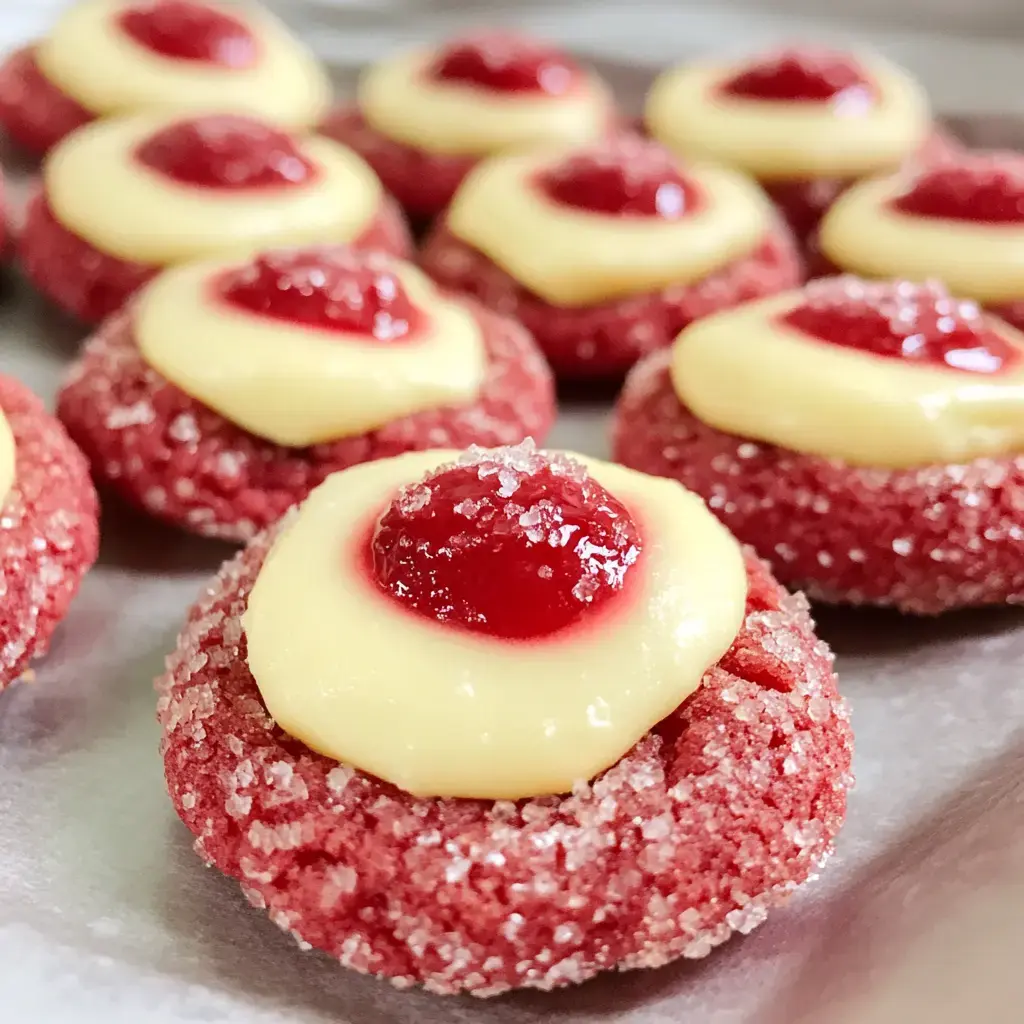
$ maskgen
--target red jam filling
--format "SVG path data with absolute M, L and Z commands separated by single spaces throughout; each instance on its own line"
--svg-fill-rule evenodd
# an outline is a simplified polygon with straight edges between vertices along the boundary
M 362 335 L 380 342 L 402 341 L 415 333 L 422 323 L 424 314 L 411 300 L 397 275 L 384 259 L 341 249 L 311 248 L 265 252 L 244 266 L 226 273 L 215 281 L 215 292 L 221 300 L 243 311 L 306 327 Z
M 454 467 L 444 468 L 418 484 L 404 488 L 382 515 L 370 540 L 371 573 L 375 585 L 408 609 L 428 619 L 503 640 L 546 639 L 607 608 L 621 594 L 642 551 L 639 530 L 626 508 L 586 473 L 581 465 L 565 457 L 540 454 L 529 440 L 516 447 L 486 451 L 472 448 Z
M 212 64 L 230 68 L 245 68 L 255 63 L 257 55 L 257 41 L 246 25 L 229 14 L 189 0 L 155 0 L 155 2 L 135 4 L 122 11 L 118 17 L 119 27 L 136 42 L 156 53 L 167 58 Z
M 907 189 L 891 201 L 891 206 L 900 213 L 919 216 L 989 224 L 1024 224 L 1024 160 L 1018 157 L 978 155 L 965 157 L 954 164 L 936 166 L 919 173 Z
M 780 322 L 820 341 L 885 357 L 980 374 L 995 374 L 1018 364 L 1023 352 L 991 327 L 976 303 L 951 297 L 938 283 L 916 284 L 908 282 L 867 282 L 850 276 L 814 281 L 806 287 L 807 302 L 782 316 Z
M 720 91 L 727 96 L 773 102 L 806 103 L 841 103 L 852 106 L 869 105 L 873 95 L 871 82 L 852 56 L 839 52 L 809 49 L 805 50 L 785 50 L 753 62 L 720 86 Z
M 604 215 L 635 217 L 656 217 L 673 221 L 696 211 L 703 204 L 699 187 L 682 173 L 672 155 L 656 143 L 635 139 L 626 139 L 613 143 L 607 143 L 570 156 L 538 176 L 537 184 L 548 197 L 559 204 Z
M 526 36 L 508 33 L 475 35 L 453 41 L 440 52 L 428 68 L 428 76 L 435 80 L 459 83 L 502 93 L 537 93 L 555 96 L 564 95 L 573 88 L 582 75 L 580 67 L 566 55 L 550 45 Z
M 177 122 L 150 137 L 136 149 L 135 158 L 145 166 L 180 184 L 213 189 L 244 189 L 289 186 L 305 183 L 315 175 L 315 166 L 304 155 L 289 135 L 252 118 L 238 115 L 205 115 Z

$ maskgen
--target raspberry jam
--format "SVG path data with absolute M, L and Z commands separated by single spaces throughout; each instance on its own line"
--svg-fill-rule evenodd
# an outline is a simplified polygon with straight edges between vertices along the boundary
M 572 89 L 581 76 L 581 69 L 571 59 L 554 47 L 526 36 L 511 34 L 481 34 L 456 40 L 446 46 L 437 56 L 428 69 L 429 77 L 436 80 L 470 85 L 501 93 L 539 93 L 554 96 L 564 95 Z
M 315 167 L 303 154 L 289 135 L 252 118 L 238 115 L 205 115 L 177 122 L 153 135 L 136 149 L 135 156 L 140 163 L 180 184 L 215 189 L 244 189 L 289 186 L 305 183 L 315 175 Z
M 384 258 L 370 254 L 358 254 L 340 247 L 271 251 L 257 256 L 251 263 L 222 275 L 214 284 L 217 297 L 230 305 L 247 312 L 308 327 L 363 335 L 376 341 L 389 342 L 406 339 L 422 324 L 423 313 L 411 300 L 397 275 Z
M 516 447 L 491 450 L 471 449 L 456 463 L 401 491 L 381 517 L 370 542 L 371 572 L 376 587 L 421 616 L 471 632 L 505 640 L 529 640 L 549 637 L 606 608 L 627 586 L 641 552 L 640 532 L 626 508 L 586 473 L 583 466 L 565 457 L 540 454 L 529 440 Z
M 557 203 L 585 211 L 608 215 L 635 217 L 656 217 L 673 220 L 694 212 L 703 204 L 698 186 L 683 175 L 671 154 L 657 143 L 632 138 L 598 146 L 573 155 L 540 174 L 536 181 L 543 192 Z
M 990 155 L 980 154 L 961 157 L 955 163 L 939 165 L 919 173 L 906 190 L 891 201 L 891 206 L 901 213 L 918 216 L 992 224 L 1024 224 L 1024 159 L 1014 155 Z
M 229 14 L 189 0 L 156 0 L 150 3 L 135 4 L 124 9 L 117 18 L 120 29 L 138 43 L 163 57 L 194 62 L 200 62 L 238 69 L 251 66 L 257 59 L 257 42 L 246 25 Z
M 994 374 L 1019 364 L 1022 352 L 992 328 L 975 303 L 951 297 L 939 283 L 915 284 L 908 282 L 869 282 L 846 276 L 812 282 L 806 288 L 807 302 L 781 317 L 782 323 L 818 340 L 884 357 L 981 374 Z
M 773 102 L 808 103 L 840 103 L 851 108 L 870 105 L 873 94 L 871 83 L 857 63 L 847 54 L 825 50 L 784 50 L 748 64 L 742 71 L 722 84 L 719 90 L 727 96 Z

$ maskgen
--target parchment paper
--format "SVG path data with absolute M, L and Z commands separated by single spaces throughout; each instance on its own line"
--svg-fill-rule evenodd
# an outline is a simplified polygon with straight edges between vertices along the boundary
M 51 1024 L 168 1022 L 410 1024 L 442 1022 L 627 1021 L 643 1024 L 754 1022 L 761 1024 L 939 1024 L 970 1019 L 987 1024 L 1021 1022 L 1018 974 L 1024 910 L 1024 614 L 998 610 L 920 622 L 880 613 L 821 612 L 821 632 L 837 649 L 844 691 L 853 700 L 859 782 L 836 856 L 818 881 L 748 938 L 733 940 L 706 960 L 606 978 L 554 995 L 516 995 L 489 1002 L 438 999 L 355 976 L 317 954 L 305 954 L 241 898 L 237 885 L 202 867 L 164 794 L 150 686 L 188 605 L 228 549 L 183 537 L 107 501 L 103 553 L 35 682 L 0 695 L 0 1020 Z M 0 368 L 50 396 L 80 332 L 46 311 L 13 278 L 5 286 L 0 307 Z M 359 41 L 365 55 L 422 31 L 445 32 L 460 20 L 460 5 L 439 3 L 417 16 L 395 4 L 327 12 L 309 4 L 293 4 L 296 16 L 316 21 L 312 38 L 344 61 Z M 614 34 L 608 4 L 585 8 L 521 8 L 517 19 L 565 38 L 594 39 L 596 19 L 606 25 L 597 53 L 619 55 L 605 66 L 634 97 L 647 76 L 632 57 L 644 8 L 618 8 L 621 38 Z M 551 443 L 604 455 L 606 407 L 576 403 L 568 406 Z M 998 76 L 1006 45 L 997 42 L 981 63 L 969 42 L 955 71 L 972 97 L 987 69 Z M 989 142 L 1024 143 L 1024 126 L 1012 118 L 967 119 L 960 127 Z M 667 42 L 652 22 L 646 36 L 658 60 Z M 718 32 L 729 35 L 740 16 L 725 15 Z M 923 43 L 918 70 L 938 59 Z M 882 32 L 877 41 L 892 49 L 894 36 Z

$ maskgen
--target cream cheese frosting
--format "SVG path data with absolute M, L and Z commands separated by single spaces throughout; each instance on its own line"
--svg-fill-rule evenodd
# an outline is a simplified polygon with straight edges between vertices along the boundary
M 704 672 L 724 655 L 743 621 L 747 577 L 739 546 L 698 499 L 676 483 L 579 456 L 595 479 L 628 507 L 643 530 L 643 575 L 628 604 L 610 619 L 538 642 L 514 643 L 463 632 L 409 613 L 359 572 L 358 544 L 366 543 L 367 528 L 401 488 L 459 457 L 454 451 L 432 451 L 369 463 L 335 474 L 314 491 L 277 538 L 253 588 L 243 620 L 250 668 L 270 713 L 284 730 L 316 751 L 376 775 L 416 795 L 510 799 L 563 792 L 608 768 L 700 685 Z

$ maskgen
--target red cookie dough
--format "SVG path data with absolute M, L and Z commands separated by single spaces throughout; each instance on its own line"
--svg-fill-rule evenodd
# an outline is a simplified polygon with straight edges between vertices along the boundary
M 916 614 L 936 614 L 953 608 L 1000 603 L 1024 603 L 1024 457 L 979 459 L 965 465 L 935 465 L 912 469 L 861 468 L 725 433 L 701 422 L 680 404 L 669 375 L 669 351 L 653 354 L 631 372 L 617 406 L 613 430 L 614 458 L 633 469 L 677 480 L 706 499 L 711 509 L 738 537 L 772 560 L 775 573 L 784 584 L 806 590 L 812 598 L 835 603 L 885 605 Z
M 517 324 L 482 309 L 475 309 L 489 362 L 480 394 L 473 404 L 421 412 L 396 420 L 370 432 L 304 448 L 285 448 L 250 434 L 172 385 L 144 361 L 133 335 L 131 305 L 104 324 L 86 344 L 58 398 L 58 414 L 88 457 L 98 478 L 104 479 L 129 501 L 161 519 L 203 535 L 244 542 L 272 522 L 332 473 L 361 462 L 434 447 L 500 446 L 547 434 L 556 412 L 551 373 L 527 332 Z
M 428 224 L 447 207 L 464 177 L 480 161 L 479 157 L 430 151 L 410 145 L 385 135 L 369 124 L 357 105 L 346 104 L 333 111 L 322 124 L 321 131 L 357 152 L 373 167 L 388 191 L 396 197 L 415 224 Z M 489 33 L 453 41 L 443 52 L 451 52 L 459 46 L 471 51 L 479 41 L 486 48 L 497 47 L 493 53 L 486 53 L 487 60 L 477 59 L 481 72 L 489 62 L 494 74 L 510 71 L 516 73 L 515 62 L 519 53 L 531 61 L 546 54 L 556 58 L 562 56 L 558 50 L 532 38 L 509 33 L 498 35 Z M 504 90 L 512 100 L 522 87 L 514 82 L 508 82 Z M 609 132 L 619 127 L 618 117 L 613 114 L 609 117 Z
M 415 224 L 427 224 L 446 208 L 462 180 L 479 161 L 473 157 L 430 152 L 407 145 L 382 134 L 369 125 L 356 106 L 342 106 L 331 113 L 321 126 L 321 132 L 352 149 L 372 166 L 389 192 L 393 194 Z
M 0 577 L 5 585 L 0 603 L 0 691 L 24 674 L 32 660 L 46 654 L 53 632 L 66 613 L 84 575 L 96 559 L 98 550 L 98 504 L 86 461 L 56 419 L 45 411 L 43 403 L 17 380 L 0 375 L 0 405 L 10 427 L 16 447 L 15 479 L 0 508 Z
M 122 307 L 129 297 L 163 268 L 159 266 L 124 260 L 96 249 L 92 244 L 63 226 L 56 218 L 40 187 L 29 201 L 24 226 L 17 240 L 17 254 L 22 270 L 34 286 L 63 310 L 88 324 L 96 324 Z M 355 247 L 380 250 L 401 257 L 408 257 L 413 245 L 407 224 L 395 201 L 386 195 L 379 213 L 364 233 L 353 243 Z
M 94 119 L 93 115 L 48 79 L 37 64 L 34 47 L 25 47 L 9 55 L 0 65 L 0 126 L 14 142 L 31 155 L 41 156 L 74 130 Z
M 489 258 L 454 235 L 441 221 L 424 243 L 420 264 L 440 285 L 475 297 L 494 310 L 520 320 L 536 338 L 557 376 L 578 379 L 619 378 L 644 354 L 670 345 L 680 330 L 692 321 L 719 310 L 796 286 L 802 279 L 802 263 L 791 234 L 781 223 L 771 230 L 757 249 L 693 284 L 673 286 L 654 292 L 577 308 L 554 306 L 526 289 Z
M 420 983 L 433 992 L 487 996 L 522 987 L 549 989 L 580 982 L 603 970 L 657 967 L 677 957 L 701 958 L 735 932 L 748 933 L 820 867 L 844 818 L 852 742 L 846 706 L 837 694 L 830 652 L 815 636 L 803 597 L 786 595 L 759 561 L 748 556 L 748 617 L 732 647 L 693 695 L 604 774 L 564 796 L 517 801 L 415 798 L 382 781 L 314 753 L 273 724 L 248 669 L 240 615 L 274 535 L 270 530 L 227 564 L 192 612 L 159 685 L 166 781 L 176 811 L 194 835 L 200 856 L 240 882 L 250 901 L 299 941 L 325 950 L 347 967 L 387 978 L 399 988 Z

